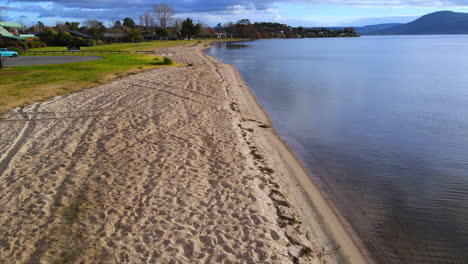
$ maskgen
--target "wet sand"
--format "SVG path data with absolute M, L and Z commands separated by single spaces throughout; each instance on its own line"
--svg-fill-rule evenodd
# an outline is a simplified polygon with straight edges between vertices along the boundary
M 104 85 L 10 111 L 0 122 L 0 263 L 52 263 L 56 262 L 115 263 L 365 263 L 366 256 L 356 244 L 357 239 L 347 230 L 312 182 L 303 168 L 274 132 L 267 114 L 261 109 L 234 67 L 224 64 L 202 52 L 203 47 L 199 45 L 166 49 L 161 52 L 181 63 L 191 62 L 195 66 L 162 68 L 126 77 Z

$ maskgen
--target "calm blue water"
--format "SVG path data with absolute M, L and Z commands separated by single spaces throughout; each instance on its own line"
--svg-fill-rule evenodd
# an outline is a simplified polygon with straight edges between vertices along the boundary
M 319 39 L 270 40 L 216 45 L 208 53 L 236 66 L 263 106 L 270 114 L 279 133 L 298 154 L 315 179 L 332 199 L 381 263 L 468 263 L 468 36 L 395 36 Z

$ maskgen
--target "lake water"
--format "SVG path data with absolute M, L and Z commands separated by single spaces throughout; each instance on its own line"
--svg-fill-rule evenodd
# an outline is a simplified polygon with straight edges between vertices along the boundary
M 271 116 L 277 131 L 300 157 L 314 179 L 334 202 L 380 263 L 468 263 L 468 35 L 445 36 L 381 36 L 354 38 L 266 40 L 215 45 L 208 53 L 236 66 L 263 106 Z

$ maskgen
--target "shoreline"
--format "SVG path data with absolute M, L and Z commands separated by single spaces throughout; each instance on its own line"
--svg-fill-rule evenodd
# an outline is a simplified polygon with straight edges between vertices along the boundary
M 204 53 L 207 43 L 164 49 L 161 53 L 188 67 L 165 67 L 127 76 L 96 87 L 61 96 L 9 111 L 0 122 L 0 163 L 2 167 L 0 174 L 0 237 L 0 262 L 35 263 L 39 262 L 102 263 L 361 263 L 367 262 L 301 164 L 273 129 L 267 113 L 262 109 L 236 69 Z
M 271 147 L 275 150 L 272 155 L 278 156 L 282 160 L 284 165 L 290 173 L 287 180 L 293 180 L 296 184 L 289 185 L 290 189 L 289 195 L 294 197 L 293 193 L 296 193 L 295 197 L 301 204 L 302 209 L 306 209 L 317 210 L 329 228 L 337 242 L 343 248 L 342 253 L 351 263 L 375 263 L 372 256 L 368 251 L 358 235 L 344 217 L 340 215 L 339 211 L 320 189 L 318 185 L 314 182 L 309 172 L 294 152 L 277 132 L 267 111 L 261 106 L 250 87 L 246 83 L 242 76 L 235 66 L 222 62 L 218 59 L 204 52 L 208 48 L 203 50 L 204 54 L 213 58 L 224 64 L 229 65 L 236 76 L 239 82 L 244 84 L 238 88 L 243 90 L 237 100 L 245 103 L 240 105 L 242 114 L 249 116 L 254 116 L 257 120 L 261 120 L 270 126 L 270 129 L 263 130 L 260 136 L 264 137 Z M 307 217 L 307 212 L 303 212 L 302 217 Z

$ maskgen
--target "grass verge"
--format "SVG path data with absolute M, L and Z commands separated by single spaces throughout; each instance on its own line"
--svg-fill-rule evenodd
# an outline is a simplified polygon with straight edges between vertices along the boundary
M 117 43 L 105 45 L 98 45 L 90 47 L 81 47 L 81 50 L 86 51 L 86 50 L 99 51 L 103 50 L 104 51 L 134 51 L 153 50 L 161 48 L 166 48 L 188 43 L 195 43 L 194 39 L 193 41 L 184 40 L 180 40 L 178 41 L 152 41 L 137 43 Z M 52 46 L 51 47 L 39 48 L 34 49 L 30 49 L 30 51 L 64 51 L 68 49 L 64 46 L 60 47 Z
M 0 115 L 12 108 L 23 106 L 34 102 L 48 99 L 55 96 L 77 91 L 104 83 L 127 74 L 147 69 L 175 64 L 167 58 L 157 58 L 153 55 L 139 54 L 99 54 L 103 59 L 99 60 L 64 64 L 33 66 L 23 66 L 0 70 Z M 127 50 L 132 52 L 139 50 L 156 50 L 162 48 L 167 48 L 188 43 L 197 43 L 194 41 L 150 41 L 152 42 L 132 43 L 124 43 L 105 45 L 90 47 L 83 47 L 82 50 Z M 50 50 L 66 50 L 66 47 L 45 47 L 47 48 L 31 49 L 31 51 Z M 158 61 L 163 63 L 154 63 Z
M 170 65 L 176 65 L 168 58 L 158 58 L 156 61 L 154 55 L 137 54 L 132 53 L 130 54 L 97 54 L 104 59 L 84 62 L 50 65 L 34 66 L 23 66 L 0 70 L 0 114 L 1 114 L 13 108 L 23 106 L 34 102 L 48 99 L 55 96 L 77 91 L 104 83 L 121 76 L 139 71 L 156 67 L 162 67 Z M 154 41 L 138 43 L 121 43 L 88 47 L 83 47 L 82 50 L 110 50 L 114 51 L 119 50 L 134 52 L 135 51 L 154 50 L 172 47 L 183 44 L 191 44 L 196 45 L 205 42 L 207 46 L 211 40 L 184 40 L 180 41 Z M 34 51 L 66 50 L 66 47 L 48 47 L 44 48 L 30 49 Z M 234 41 L 239 39 L 231 39 L 228 41 Z
M 6 69 L 0 71 L 0 113 L 4 113 L 10 109 L 50 98 L 59 95 L 80 90 L 102 84 L 118 77 L 134 72 L 157 67 L 162 67 L 153 64 L 154 56 L 149 55 L 121 54 L 108 54 L 100 56 L 104 59 L 83 62 L 62 64 L 35 66 L 23 66 Z

